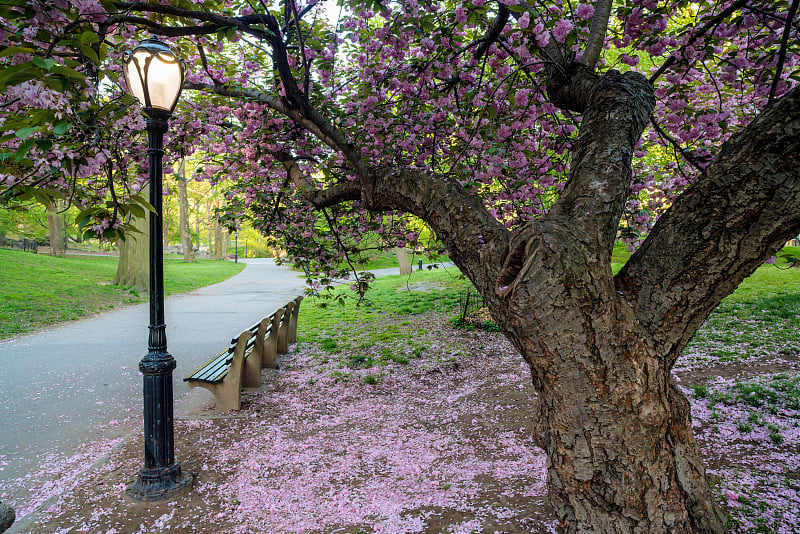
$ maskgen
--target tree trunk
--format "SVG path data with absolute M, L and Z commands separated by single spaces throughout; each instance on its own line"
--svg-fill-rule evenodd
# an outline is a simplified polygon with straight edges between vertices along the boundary
M 180 209 L 180 221 L 179 226 L 184 258 L 185 263 L 194 263 L 196 262 L 190 230 L 189 217 L 189 206 L 185 170 L 185 158 L 181 158 L 179 165 L 179 177 L 177 180 L 177 185 Z
M 412 270 L 408 254 L 404 247 L 395 247 L 394 251 L 398 261 L 399 269 L 399 274 L 404 275 L 410 275 L 412 272 Z
M 208 233 L 208 251 L 210 255 L 213 255 L 215 249 L 214 234 L 214 220 L 212 216 L 211 209 L 212 205 L 210 199 L 206 204 L 206 218 Z
M 201 245 L 200 222 L 200 199 L 195 199 L 194 203 L 195 225 L 195 233 L 198 239 L 197 246 L 198 250 Z
M 383 169 L 363 179 L 357 197 L 368 209 L 403 209 L 427 221 L 449 249 L 451 258 L 480 291 L 501 329 L 528 362 L 538 394 L 536 411 L 533 415 L 536 442 L 548 453 L 548 495 L 559 521 L 560 533 L 722 533 L 726 523 L 707 484 L 702 458 L 692 433 L 688 399 L 675 386 L 670 372 L 675 356 L 685 345 L 660 345 L 612 274 L 610 262 L 614 239 L 629 189 L 632 153 L 654 107 L 653 89 L 640 74 L 610 72 L 598 77 L 577 69 L 577 88 L 564 90 L 560 98 L 583 115 L 566 186 L 546 216 L 509 233 L 454 181 L 427 177 L 411 169 Z M 325 205 L 326 194 L 312 198 L 316 206 Z M 688 321 L 696 309 L 685 310 L 679 321 Z M 338 200 L 346 195 L 341 189 L 328 195 Z M 555 81 L 547 91 L 560 89 Z
M 149 212 L 144 218 L 136 218 L 132 222 L 137 232 L 126 232 L 124 240 L 120 240 L 118 245 L 119 251 L 119 256 L 117 270 L 113 282 L 116 285 L 128 287 L 138 292 L 147 292 L 149 288 Z M 140 193 L 143 197 L 148 198 L 149 185 L 146 185 Z
M 537 413 L 533 414 L 535 441 L 549 454 L 548 485 L 550 500 L 559 517 L 559 531 L 573 533 L 672 533 L 723 532 L 726 520 L 715 504 L 706 481 L 703 460 L 692 436 L 689 403 L 671 378 L 669 361 L 651 341 L 627 301 L 617 293 L 609 265 L 598 257 L 586 257 L 590 239 L 576 239 L 563 229 L 551 226 L 536 248 L 538 252 L 516 280 L 512 291 L 504 295 L 502 307 L 492 306 L 492 316 L 499 312 L 531 368 L 538 395 Z
M 212 217 L 214 234 L 214 258 L 218 260 L 225 259 L 227 255 L 228 241 L 229 235 L 227 231 L 219 222 L 216 217 Z M 219 199 L 215 199 L 214 203 L 214 207 L 217 211 L 220 207 L 220 203 Z
M 48 227 L 50 246 L 50 256 L 64 257 L 66 254 L 66 244 L 64 235 L 62 218 L 58 212 L 58 201 L 53 199 L 46 206 L 46 210 L 48 222 Z
M 219 260 L 221 259 L 225 259 L 227 252 L 227 233 L 224 227 L 222 227 L 215 219 L 214 224 L 214 241 L 215 245 L 214 252 L 214 258 Z

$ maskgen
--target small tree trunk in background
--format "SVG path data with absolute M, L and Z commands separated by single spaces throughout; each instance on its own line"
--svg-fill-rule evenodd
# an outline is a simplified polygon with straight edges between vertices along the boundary
M 412 273 L 412 269 L 407 251 L 404 247 L 395 247 L 394 251 L 397 258 L 400 272 L 401 275 L 409 275 Z
M 190 231 L 189 218 L 189 206 L 187 188 L 185 173 L 185 158 L 182 158 L 179 164 L 179 178 L 177 181 L 180 212 L 180 221 L 179 226 L 184 258 L 185 263 L 196 263 Z
M 195 199 L 194 203 L 195 225 L 195 232 L 197 236 L 198 241 L 197 242 L 198 250 L 201 245 L 200 228 L 200 199 Z
M 51 250 L 50 254 L 53 256 L 64 257 L 66 253 L 66 249 L 63 228 L 62 219 L 58 212 L 58 200 L 52 200 L 46 207 L 48 223 L 49 237 Z
M 211 201 L 209 200 L 206 204 L 206 219 L 207 223 L 208 235 L 208 248 L 209 254 L 213 254 L 215 248 L 214 235 L 214 221 L 211 214 Z
M 170 206 L 168 200 L 169 196 L 165 196 L 164 199 L 162 211 L 163 215 L 162 225 L 162 235 L 163 247 L 167 247 L 169 244 L 170 220 Z
M 214 243 L 215 241 L 214 258 L 217 259 L 224 259 L 226 256 L 227 247 L 226 244 L 226 234 L 225 230 L 219 223 L 215 221 L 214 224 Z
M 117 269 L 113 282 L 116 285 L 129 287 L 138 292 L 147 292 L 149 288 L 149 248 L 148 244 L 149 233 L 148 214 L 143 218 L 138 218 L 131 220 L 137 232 L 129 232 L 125 234 L 125 241 L 119 240 L 119 257 Z M 146 198 L 149 194 L 148 190 L 149 186 L 145 186 L 140 194 Z

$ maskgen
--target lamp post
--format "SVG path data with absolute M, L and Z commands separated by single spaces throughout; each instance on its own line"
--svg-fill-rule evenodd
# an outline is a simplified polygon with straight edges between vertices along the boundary
M 150 202 L 156 211 L 149 214 L 150 323 L 149 327 L 148 352 L 140 361 L 139 368 L 143 375 L 144 417 L 144 467 L 140 470 L 136 481 L 127 487 L 126 494 L 130 499 L 139 502 L 162 501 L 176 496 L 192 482 L 192 475 L 181 472 L 180 463 L 174 460 L 173 390 L 172 373 L 176 365 L 174 358 L 168 353 L 164 318 L 163 251 L 160 240 L 162 233 L 162 171 L 163 137 L 168 128 L 168 122 L 180 94 L 185 75 L 185 66 L 162 41 L 154 38 L 144 40 L 131 52 L 125 53 L 123 70 L 128 89 L 139 101 L 145 114 L 149 145 Z
M 235 263 L 238 263 L 238 231 L 235 231 Z

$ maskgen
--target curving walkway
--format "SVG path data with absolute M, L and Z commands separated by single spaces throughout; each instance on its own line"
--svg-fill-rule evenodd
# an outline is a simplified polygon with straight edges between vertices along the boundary
M 37 470 L 51 454 L 68 454 L 85 441 L 99 436 L 93 427 L 104 427 L 106 438 L 108 427 L 142 410 L 142 380 L 138 370 L 138 362 L 147 352 L 149 308 L 147 303 L 125 308 L 0 343 L 0 495 L 9 482 Z M 168 349 L 178 363 L 173 378 L 175 398 L 189 390 L 181 379 L 228 345 L 233 337 L 304 291 L 304 283 L 297 273 L 283 267 L 276 267 L 272 259 L 247 259 L 245 269 L 239 274 L 218 284 L 165 299 Z

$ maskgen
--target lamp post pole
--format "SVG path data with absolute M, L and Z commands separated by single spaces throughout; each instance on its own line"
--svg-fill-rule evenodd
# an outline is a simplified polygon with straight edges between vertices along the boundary
M 238 231 L 235 231 L 235 263 L 238 263 Z
M 150 186 L 150 202 L 154 209 L 149 215 L 149 297 L 150 322 L 147 353 L 140 362 L 139 368 L 143 375 L 144 431 L 144 467 L 140 470 L 136 481 L 127 488 L 126 495 L 135 502 L 149 502 L 167 500 L 178 495 L 192 483 L 192 474 L 182 473 L 180 463 L 175 461 L 174 454 L 173 388 L 172 375 L 177 363 L 168 351 L 164 316 L 163 251 L 161 240 L 163 226 L 162 177 L 163 138 L 168 128 L 168 119 L 177 101 L 183 80 L 183 67 L 164 43 L 151 39 L 142 42 L 126 60 L 125 76 L 129 87 L 144 106 L 148 136 L 148 147 Z M 159 74 L 158 67 L 153 67 L 158 61 L 170 68 L 180 64 L 180 72 L 172 74 L 177 80 L 173 99 L 161 104 L 150 91 L 161 89 L 156 84 L 164 81 L 149 72 L 152 67 Z

